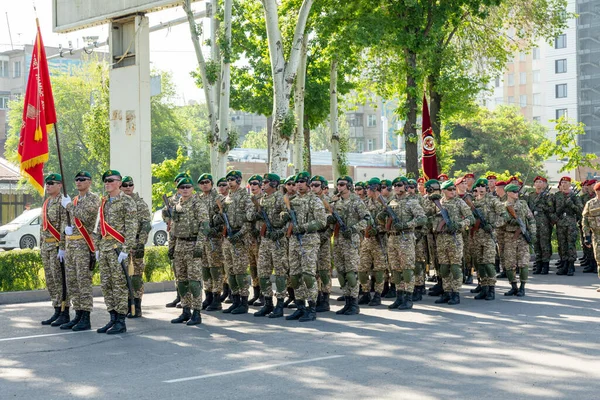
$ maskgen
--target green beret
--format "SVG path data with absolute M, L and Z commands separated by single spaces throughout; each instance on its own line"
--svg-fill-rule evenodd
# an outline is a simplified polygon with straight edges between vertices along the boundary
M 408 184 L 411 185 L 415 186 L 417 185 L 417 181 L 414 179 L 408 179 Z
M 455 188 L 455 185 L 454 180 L 447 180 L 442 183 L 441 188 L 442 190 L 446 190 L 451 188 Z
M 280 179 L 280 183 L 282 186 L 285 182 L 285 179 L 283 178 Z
M 361 181 L 359 181 L 354 184 L 355 188 L 358 187 L 364 188 L 366 186 L 365 182 Z
M 226 174 L 226 178 L 228 178 L 232 177 L 242 179 L 242 172 L 238 170 L 232 170 Z
M 295 178 L 295 182 L 296 182 L 301 179 L 306 179 L 309 183 L 311 179 L 311 178 L 309 173 L 305 171 L 302 171 L 297 174 Z
M 514 184 L 510 184 L 505 186 L 505 191 L 508 192 L 518 192 L 520 188 L 519 187 L 518 185 Z
M 279 175 L 272 173 L 267 173 L 263 175 L 263 180 L 266 180 L 270 182 L 275 181 L 281 183 L 282 183 L 280 178 Z
M 117 176 L 120 178 L 122 177 L 121 173 L 119 171 L 115 170 L 108 170 L 104 172 L 102 176 L 102 180 L 105 180 L 107 177 L 112 176 Z
M 397 183 L 401 182 L 405 184 L 408 184 L 408 178 L 404 177 L 405 176 L 401 176 L 396 178 L 392 181 L 392 185 Z
M 484 178 L 480 178 L 476 180 L 472 187 L 472 190 L 474 190 L 477 185 L 484 184 L 486 187 L 488 184 L 488 180 Z
M 217 182 L 217 185 L 221 183 L 227 183 L 226 178 L 224 177 L 220 178 L 219 178 Z
M 187 184 L 189 185 L 193 185 L 192 179 L 188 177 L 183 177 L 177 184 L 177 188 L 178 188 L 182 185 Z
M 255 180 L 259 182 L 262 182 L 263 179 L 261 175 L 255 174 L 256 175 L 252 175 L 248 180 L 248 182 L 254 181 Z
M 328 185 L 328 181 L 322 176 L 318 175 L 316 175 L 311 178 L 312 183 L 313 182 L 318 181 L 324 183 L 326 185 Z
M 369 185 L 379 185 L 381 184 L 381 180 L 377 177 L 373 177 L 366 183 Z
M 391 187 L 392 185 L 392 181 L 388 179 L 385 179 L 381 180 L 381 185 L 384 186 Z
M 424 183 L 425 188 L 432 187 L 433 185 L 437 185 L 439 187 L 436 189 L 439 189 L 440 182 L 439 181 L 435 179 L 431 179 Z
M 76 173 L 75 178 L 80 177 L 85 177 L 90 179 L 92 178 L 90 173 L 87 171 L 86 171 L 83 170 Z
M 190 175 L 186 172 L 179 172 L 175 177 L 173 181 L 176 182 L 180 179 L 186 177 L 190 178 Z
M 209 181 L 213 182 L 213 178 L 211 174 L 207 173 L 204 173 L 200 175 L 197 181 L 198 183 L 203 180 L 211 180 Z
M 133 178 L 130 176 L 125 176 L 122 178 L 122 182 L 124 183 L 129 182 L 133 183 Z
M 286 183 L 286 184 L 291 182 L 295 182 L 296 175 L 292 175 L 290 176 L 286 178 L 285 177 L 284 183 Z
M 340 182 L 338 181 L 343 180 L 349 183 L 349 184 L 353 184 L 353 179 L 349 176 L 345 175 L 347 176 L 340 176 L 337 180 L 336 182 Z
M 51 173 L 45 177 L 45 182 L 49 182 L 54 181 L 63 183 L 62 182 L 62 177 L 60 174 L 56 173 Z

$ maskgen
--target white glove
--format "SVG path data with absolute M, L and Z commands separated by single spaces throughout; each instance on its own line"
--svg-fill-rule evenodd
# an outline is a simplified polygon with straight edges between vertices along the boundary
M 66 254 L 65 250 L 59 249 L 58 252 L 57 258 L 58 258 L 60 262 L 64 262 L 65 254 Z
M 73 235 L 73 227 L 71 226 L 66 226 L 65 229 L 65 234 L 69 236 L 72 235 Z
M 71 203 L 71 199 L 69 195 L 65 196 L 61 199 L 61 204 L 64 208 L 68 207 L 66 206 Z
M 100 253 L 99 255 L 99 250 L 97 250 L 96 249 L 95 254 L 96 261 L 99 261 Z
M 123 252 L 120 252 L 118 256 L 118 262 L 121 263 L 121 262 L 126 260 L 128 256 L 128 254 Z

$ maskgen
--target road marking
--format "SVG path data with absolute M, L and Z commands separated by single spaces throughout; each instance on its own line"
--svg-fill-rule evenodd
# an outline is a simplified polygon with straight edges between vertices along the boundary
M 334 356 L 323 357 L 304 360 L 281 363 L 280 364 L 266 365 L 246 368 L 238 370 L 218 372 L 209 374 L 190 377 L 181 378 L 164 381 L 162 383 L 176 383 L 194 380 L 198 380 L 203 379 L 220 376 L 236 374 L 259 370 L 269 369 L 287 366 L 291 365 L 307 363 L 320 361 L 341 358 L 345 356 L 341 355 L 336 355 Z
M 90 330 L 88 331 L 78 331 L 80 332 L 75 331 L 60 333 L 47 334 L 37 335 L 18 337 L 8 338 L 4 338 L 0 339 L 0 342 L 7 341 L 21 340 L 28 339 L 46 337 L 65 335 L 83 333 L 93 332 Z

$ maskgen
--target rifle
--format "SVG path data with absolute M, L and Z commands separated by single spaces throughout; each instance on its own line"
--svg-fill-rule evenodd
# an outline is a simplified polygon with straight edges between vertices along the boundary
M 128 302 L 128 307 L 130 308 L 130 312 L 134 317 L 135 313 L 135 309 L 134 300 L 133 302 L 134 297 L 133 288 L 130 276 L 128 272 L 128 268 L 124 261 L 121 261 L 120 265 L 121 265 L 124 274 L 126 279 L 126 283 L 129 295 Z M 115 252 L 119 257 L 119 250 L 115 248 Z
M 261 236 L 264 236 L 264 230 L 266 229 L 269 233 L 273 232 L 273 227 L 269 218 L 267 214 L 260 204 L 256 197 L 252 196 L 251 195 L 251 199 L 257 208 L 258 211 L 261 215 L 265 223 L 261 229 Z M 278 238 L 276 242 L 278 250 L 280 247 L 280 242 Z
M 287 210 L 290 216 L 292 222 L 289 226 L 286 236 L 289 237 L 291 236 L 293 227 L 298 226 L 296 211 L 292 209 L 289 197 L 285 194 L 283 199 Z M 297 239 L 301 250 L 302 257 L 304 257 L 304 254 L 302 240 L 302 234 L 296 234 Z
M 473 228 L 473 231 L 477 231 L 480 227 L 485 228 L 485 226 L 489 225 L 484 216 L 479 209 L 476 208 L 473 202 L 469 199 L 465 197 L 463 200 L 464 200 L 471 209 L 474 215 L 477 220 Z M 493 232 L 491 232 L 490 235 L 495 245 L 497 245 L 497 243 L 493 235 Z
M 347 226 L 346 225 L 338 214 L 332 208 L 330 204 L 324 199 L 322 199 L 323 204 L 326 209 L 336 220 L 336 225 L 334 229 L 334 237 L 338 237 L 340 229 L 343 232 L 347 230 Z
M 400 223 L 401 222 L 399 218 L 395 212 L 393 210 L 387 203 L 381 194 L 379 194 L 378 197 L 379 202 L 383 205 L 385 209 L 387 214 L 391 217 L 394 224 Z M 403 231 L 401 231 L 402 236 L 404 241 L 405 240 L 405 236 Z
M 223 206 L 222 202 L 218 199 L 216 199 L 216 203 L 219 210 L 220 215 L 222 216 L 224 221 L 225 221 L 224 236 L 226 235 L 229 240 L 233 235 L 233 231 L 231 226 L 229 220 L 227 213 L 223 211 Z M 237 257 L 238 255 L 239 257 L 237 247 L 235 247 L 232 242 L 232 246 Z
M 444 225 L 449 226 L 450 226 L 451 222 L 451 220 L 448 211 L 441 204 L 440 200 L 438 199 L 432 200 L 430 197 L 430 199 L 436 206 L 440 212 L 443 219 L 437 228 L 437 231 L 440 232 Z M 458 245 L 458 242 L 456 236 L 456 232 L 452 232 L 452 235 L 454 239 L 456 245 Z
M 515 233 L 515 239 L 520 234 L 522 234 L 524 238 L 529 245 L 532 245 L 532 240 L 530 235 L 527 229 L 525 224 L 522 220 L 516 213 L 514 206 L 510 205 L 507 205 L 506 208 L 510 215 L 516 220 L 517 220 L 519 227 Z
M 170 218 L 172 218 L 172 210 L 169 204 L 169 202 L 167 197 L 164 193 L 162 196 L 164 207 L 166 210 L 167 216 Z

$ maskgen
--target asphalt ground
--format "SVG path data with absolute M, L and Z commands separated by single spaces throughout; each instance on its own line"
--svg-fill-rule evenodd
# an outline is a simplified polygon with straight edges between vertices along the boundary
M 332 300 L 332 312 L 319 313 L 317 321 L 307 323 L 254 317 L 251 313 L 239 316 L 219 313 L 203 313 L 203 324 L 193 327 L 169 323 L 181 310 L 164 308 L 164 304 L 172 300 L 174 293 L 157 293 L 144 296 L 143 318 L 127 321 L 128 333 L 112 336 L 96 333 L 95 328 L 104 325 L 109 317 L 101 298 L 94 298 L 93 331 L 71 333 L 39 324 L 53 312 L 48 302 L 0 305 L 0 399 L 107 399 L 238 399 L 304 398 L 453 399 L 509 398 L 514 399 L 598 399 L 600 390 L 600 293 L 595 292 L 600 282 L 595 274 L 582 274 L 579 266 L 574 277 L 555 276 L 553 267 L 550 275 L 531 275 L 525 298 L 502 296 L 510 288 L 506 280 L 499 280 L 496 301 L 475 301 L 469 291 L 474 285 L 463 285 L 460 306 L 434 305 L 435 298 L 427 296 L 410 311 L 388 310 L 389 298 L 379 307 L 362 307 L 359 316 L 338 316 L 334 313 L 343 303 Z

